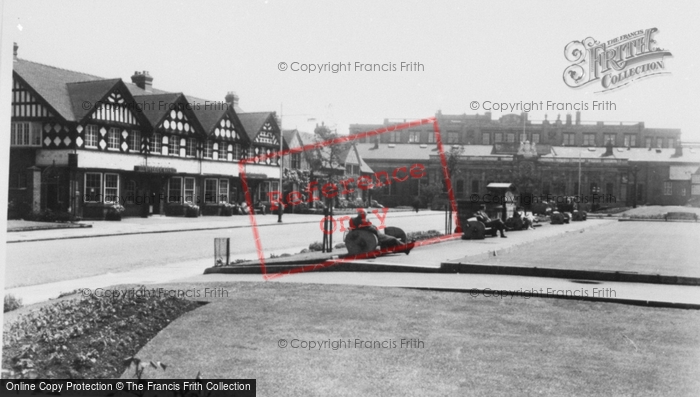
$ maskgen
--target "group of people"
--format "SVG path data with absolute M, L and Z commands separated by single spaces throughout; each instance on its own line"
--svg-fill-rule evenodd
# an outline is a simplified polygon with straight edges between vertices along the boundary
M 508 238 L 505 234 L 507 228 L 504 222 L 499 219 L 492 220 L 483 210 L 478 210 L 475 214 L 476 219 L 481 222 L 487 227 L 496 229 L 499 233 L 501 238 Z M 525 230 L 534 230 L 533 224 L 534 220 L 532 213 L 527 212 L 526 213 L 522 207 L 517 207 L 513 214 L 513 219 L 517 222 L 521 221 Z

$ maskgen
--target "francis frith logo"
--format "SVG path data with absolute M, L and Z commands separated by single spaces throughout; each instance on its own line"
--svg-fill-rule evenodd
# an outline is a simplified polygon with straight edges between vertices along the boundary
M 654 37 L 658 31 L 657 27 L 644 30 L 640 30 L 614 38 L 605 42 L 600 42 L 590 37 L 580 41 L 572 41 L 565 48 L 565 57 L 571 64 L 565 70 L 563 76 L 564 81 L 569 87 L 578 88 L 599 81 L 603 89 L 597 92 L 604 92 L 624 87 L 636 80 L 662 74 L 668 74 L 664 61 L 664 57 L 673 55 L 668 50 L 658 47 Z

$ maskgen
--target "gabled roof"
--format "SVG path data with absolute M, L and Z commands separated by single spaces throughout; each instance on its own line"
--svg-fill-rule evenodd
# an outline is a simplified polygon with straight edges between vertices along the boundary
M 187 102 L 191 104 L 194 112 L 206 133 L 210 133 L 218 124 L 227 112 L 229 110 L 228 106 L 219 106 L 218 103 L 213 103 L 211 101 L 186 95 Z
M 13 64 L 13 71 L 32 88 L 40 96 L 45 100 L 50 107 L 54 109 L 57 114 L 68 121 L 76 121 L 73 104 L 71 98 L 68 87 L 68 83 L 73 83 L 104 80 L 103 78 L 87 74 L 54 67 L 21 59 L 17 59 Z
M 94 110 L 94 106 L 86 108 L 85 103 L 95 104 L 96 102 L 101 100 L 118 85 L 122 81 L 119 79 L 106 79 L 104 80 L 98 80 L 78 82 L 71 83 L 67 83 L 67 89 L 72 105 L 72 111 L 76 122 L 81 120 Z
M 273 116 L 273 112 L 253 112 L 249 113 L 243 113 L 237 114 L 242 124 L 244 129 L 251 141 L 254 141 L 258 133 L 262 128 L 265 123 Z
M 153 127 L 155 128 L 160 121 L 170 112 L 170 108 L 167 106 L 160 106 L 162 103 L 167 104 L 173 104 L 185 95 L 181 93 L 162 93 L 160 94 L 153 94 L 134 96 L 135 101 L 138 103 L 143 113 L 147 118 Z

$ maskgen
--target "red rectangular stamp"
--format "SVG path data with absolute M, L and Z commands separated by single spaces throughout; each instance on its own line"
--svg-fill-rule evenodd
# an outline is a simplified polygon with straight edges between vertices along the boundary
M 296 273 L 317 270 L 342 263 L 372 258 L 391 253 L 397 253 L 456 238 L 459 234 L 451 234 L 414 242 L 407 242 L 404 233 L 402 241 L 398 236 L 391 236 L 397 232 L 390 227 L 385 227 L 384 223 L 388 208 L 373 209 L 372 212 L 380 222 L 380 226 L 374 227 L 366 219 L 365 209 L 358 208 L 355 218 L 346 214 L 337 217 L 333 216 L 333 205 L 326 206 L 318 205 L 326 208 L 319 222 L 320 228 L 325 237 L 334 233 L 344 233 L 348 253 L 339 254 L 321 263 L 303 265 L 280 272 L 269 272 L 265 264 L 265 253 L 258 227 L 255 211 L 250 211 L 249 218 L 263 278 L 268 279 Z M 272 212 L 279 210 L 279 206 L 314 205 L 325 200 L 332 203 L 335 198 L 357 189 L 364 191 L 394 183 L 404 182 L 411 178 L 419 179 L 426 175 L 425 165 L 421 164 L 407 164 L 396 167 L 392 172 L 382 171 L 356 178 L 335 178 L 329 177 L 324 181 L 310 180 L 303 189 L 291 191 L 284 195 L 279 192 L 269 192 Z M 254 208 L 253 200 L 246 175 L 246 163 L 264 162 L 268 159 L 304 152 L 312 151 L 322 157 L 332 148 L 368 138 L 427 124 L 432 124 L 446 189 L 455 224 L 459 232 L 459 220 L 457 216 L 457 208 L 438 123 L 434 116 L 424 119 L 393 125 L 352 135 L 333 138 L 328 140 L 241 160 L 239 164 L 240 174 L 248 208 Z M 356 232 L 365 227 L 385 230 L 383 234 L 390 237 L 379 237 L 387 244 L 383 244 L 364 233 Z

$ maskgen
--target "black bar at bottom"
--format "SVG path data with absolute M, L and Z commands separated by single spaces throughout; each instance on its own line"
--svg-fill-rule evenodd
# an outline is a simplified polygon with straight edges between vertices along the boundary
M 256 379 L 212 379 L 188 380 L 146 379 L 142 380 L 132 379 L 98 379 L 92 380 L 28 379 L 15 380 L 3 379 L 0 386 L 0 396 L 9 395 L 39 395 L 43 394 L 79 396 L 171 396 L 175 395 L 192 397 L 201 396 L 232 396 L 241 397 L 256 396 Z

